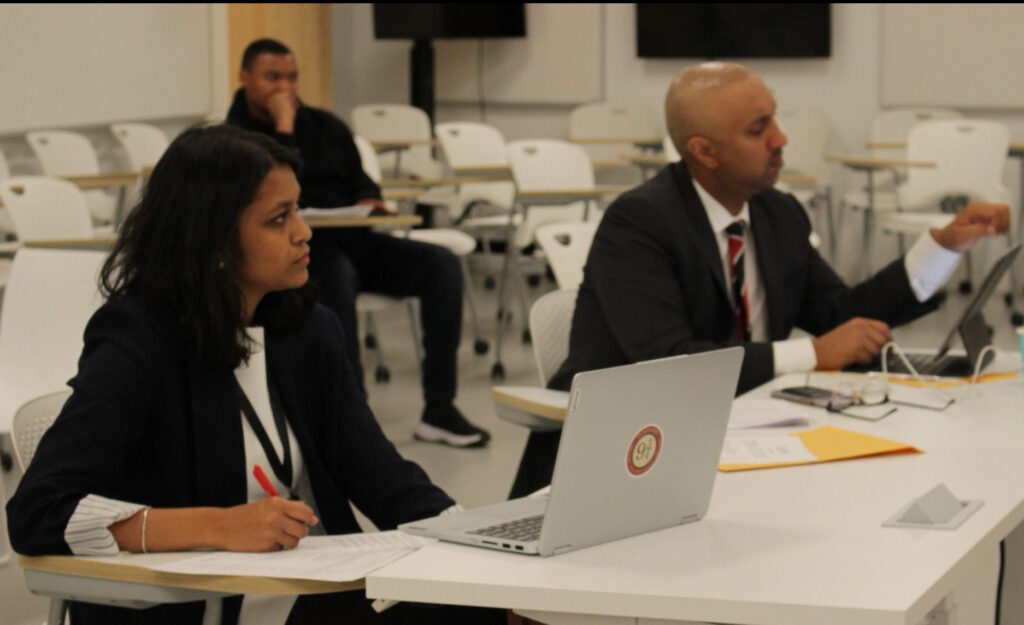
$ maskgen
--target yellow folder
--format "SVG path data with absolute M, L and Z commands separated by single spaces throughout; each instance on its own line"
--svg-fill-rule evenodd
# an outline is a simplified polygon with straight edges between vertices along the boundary
M 719 464 L 719 470 L 725 472 L 802 465 L 873 456 L 903 453 L 920 453 L 920 450 L 910 445 L 896 441 L 831 426 L 822 426 L 817 428 L 791 435 L 800 438 L 806 448 L 814 455 L 816 459 L 787 462 L 740 464 Z

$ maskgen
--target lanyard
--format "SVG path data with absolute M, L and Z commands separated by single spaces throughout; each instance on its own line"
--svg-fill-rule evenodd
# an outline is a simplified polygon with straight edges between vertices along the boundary
M 290 444 L 286 420 L 277 393 L 276 385 L 268 378 L 268 387 L 270 398 L 271 411 L 274 419 L 276 429 L 282 442 L 283 458 L 279 457 L 271 442 L 267 433 L 240 384 L 236 380 L 242 412 L 260 443 L 275 475 L 288 489 L 292 498 L 295 498 L 292 488 L 293 471 Z

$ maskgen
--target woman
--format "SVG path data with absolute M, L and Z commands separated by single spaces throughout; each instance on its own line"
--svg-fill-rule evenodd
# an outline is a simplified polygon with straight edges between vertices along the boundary
M 101 273 L 101 289 L 109 299 L 89 321 L 72 395 L 42 441 L 7 509 L 12 546 L 22 554 L 107 554 L 211 548 L 238 551 L 265 551 L 293 547 L 311 531 L 337 534 L 361 531 L 349 506 L 350 501 L 382 529 L 440 513 L 455 503 L 414 464 L 401 458 L 382 433 L 359 390 L 345 356 L 344 340 L 337 317 L 317 304 L 308 277 L 310 230 L 297 214 L 297 156 L 270 139 L 230 127 L 191 128 L 174 141 L 155 168 L 137 208 L 130 215 Z M 323 596 L 273 599 L 225 599 L 223 621 L 283 622 L 334 620 L 341 623 L 401 621 L 401 609 L 374 616 L 361 592 Z M 199 623 L 204 604 L 163 605 L 144 612 L 73 603 L 72 620 L 75 624 L 140 622 Z M 255 466 L 263 468 L 273 488 L 287 497 L 269 497 L 252 474 Z M 458 619 L 447 611 L 407 605 L 420 618 Z

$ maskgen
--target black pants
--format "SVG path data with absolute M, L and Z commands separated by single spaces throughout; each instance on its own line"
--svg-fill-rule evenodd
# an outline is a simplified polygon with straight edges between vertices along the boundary
M 542 432 L 530 432 L 510 493 L 510 498 L 524 497 L 550 484 L 552 479 L 554 466 L 560 440 L 561 430 Z
M 323 624 L 356 625 L 505 625 L 507 617 L 504 610 L 497 609 L 410 603 L 401 602 L 379 614 L 372 610 L 371 604 L 362 591 L 352 591 L 319 595 L 305 595 L 298 598 L 285 625 L 319 625 Z
M 337 314 L 347 337 L 348 355 L 359 382 L 364 383 L 360 361 L 355 298 L 360 291 L 403 297 L 419 297 L 424 350 L 422 383 L 426 401 L 452 401 L 456 393 L 456 358 L 461 335 L 463 284 L 462 270 L 458 259 L 448 250 L 439 246 L 373 232 L 318 229 L 311 240 L 310 275 L 321 291 L 321 302 Z

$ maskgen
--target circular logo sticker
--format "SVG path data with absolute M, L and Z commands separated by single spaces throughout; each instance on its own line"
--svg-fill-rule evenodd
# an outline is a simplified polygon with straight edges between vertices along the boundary
M 628 448 L 626 456 L 626 464 L 628 472 L 634 476 L 640 476 L 646 473 L 654 466 L 662 447 L 662 432 L 656 425 L 648 425 L 638 432 L 633 438 Z

